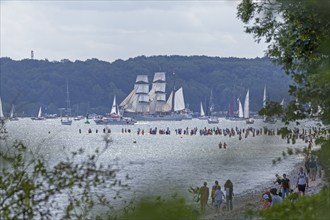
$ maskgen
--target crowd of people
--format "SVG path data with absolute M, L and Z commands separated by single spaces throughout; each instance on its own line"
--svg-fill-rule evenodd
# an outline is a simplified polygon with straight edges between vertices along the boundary
M 297 196 L 304 196 L 308 187 L 311 181 L 315 181 L 317 177 L 317 172 L 320 179 L 322 176 L 322 168 L 319 163 L 317 157 L 311 155 L 306 157 L 305 164 L 305 168 L 300 166 L 298 174 L 292 177 L 293 181 L 292 183 L 285 173 L 283 176 L 276 174 L 276 178 L 273 183 L 274 183 L 275 187 L 267 191 L 262 194 L 261 203 L 261 208 L 269 208 L 275 204 L 280 203 L 285 199 L 291 194 L 295 192 Z
M 276 173 L 273 183 L 274 184 L 270 189 L 263 192 L 260 200 L 260 209 L 265 209 L 273 206 L 280 203 L 284 200 L 288 198 L 290 194 L 295 193 L 297 197 L 300 196 L 304 196 L 308 187 L 310 182 L 322 177 L 322 168 L 319 164 L 316 156 L 311 156 L 306 159 L 305 166 L 308 168 L 300 167 L 298 172 L 293 176 L 289 178 L 286 174 L 280 175 Z M 233 210 L 233 205 L 234 189 L 232 181 L 228 179 L 224 184 L 222 190 L 221 186 L 217 180 L 215 182 L 213 186 L 209 189 L 207 182 L 204 182 L 203 186 L 199 189 L 200 206 L 201 212 L 205 214 L 209 199 L 211 202 L 211 208 L 214 209 L 217 214 L 222 210 L 225 211 L 229 211 Z M 315 169 L 313 173 L 311 168 Z M 315 164 L 316 168 L 313 168 Z

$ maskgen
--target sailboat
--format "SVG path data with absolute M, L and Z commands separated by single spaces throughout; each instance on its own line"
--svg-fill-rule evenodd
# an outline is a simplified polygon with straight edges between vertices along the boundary
M 13 103 L 10 113 L 9 118 L 10 121 L 15 121 L 19 120 L 17 116 L 16 118 L 14 105 Z
M 239 108 L 238 111 L 238 118 L 243 119 L 244 115 L 242 104 L 239 98 L 237 99 L 239 107 L 237 108 Z
M 120 113 L 119 108 L 116 102 L 116 96 L 114 96 L 112 107 L 110 113 L 109 113 L 104 116 L 97 116 L 94 118 L 94 122 L 99 125 L 132 125 L 136 123 L 136 120 L 133 119 L 129 117 L 123 117 Z
M 245 98 L 244 107 L 244 118 L 246 119 L 246 123 L 249 124 L 253 124 L 254 122 L 254 121 L 251 117 L 250 119 L 249 104 L 249 90 L 248 90 Z
M 202 102 L 200 102 L 200 115 L 199 119 L 203 120 L 207 120 L 207 116 L 205 114 Z
M 133 90 L 129 94 L 120 104 L 119 107 L 132 117 L 137 120 L 147 121 L 168 120 L 174 120 L 178 121 L 183 119 L 185 116 L 185 114 L 181 114 L 185 109 L 185 105 L 183 91 L 182 87 L 177 90 L 173 89 L 167 100 L 166 97 L 166 77 L 165 72 L 155 72 L 152 84 L 150 91 L 149 89 L 149 81 L 147 75 L 138 75 L 135 82 Z
M 272 124 L 276 123 L 277 119 L 276 121 L 276 118 L 264 115 L 263 122 Z M 267 99 L 268 99 L 266 90 L 266 86 L 264 87 L 263 102 L 263 108 L 265 108 L 267 104 Z
M 42 107 L 40 106 L 37 117 L 33 117 L 30 119 L 35 120 L 45 120 L 45 117 L 42 116 Z
M 209 124 L 218 124 L 219 122 L 219 121 L 218 117 L 214 116 L 214 104 L 213 99 L 212 88 L 211 90 L 209 104 L 209 116 L 207 120 Z
M 72 123 L 72 119 L 70 118 L 71 112 L 70 100 L 69 93 L 68 81 L 67 80 L 66 88 L 67 92 L 65 93 L 67 93 L 67 97 L 66 102 L 67 103 L 66 110 L 66 117 L 62 118 L 61 120 L 61 124 L 64 125 L 71 125 Z
M 0 96 L 0 120 L 4 120 L 5 119 L 2 106 L 2 101 Z

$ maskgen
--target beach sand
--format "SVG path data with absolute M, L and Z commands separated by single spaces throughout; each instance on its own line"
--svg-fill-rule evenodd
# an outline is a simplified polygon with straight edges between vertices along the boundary
M 241 195 L 235 195 L 233 199 L 233 211 L 226 211 L 224 203 L 221 205 L 220 212 L 216 214 L 216 209 L 211 207 L 211 204 L 208 204 L 206 211 L 206 213 L 201 216 L 199 220 L 216 220 L 220 219 L 222 220 L 226 219 L 231 220 L 238 220 L 245 219 L 245 210 L 248 209 L 256 210 L 259 209 L 261 197 L 263 192 L 268 191 L 272 188 L 277 188 L 272 181 L 265 185 L 261 186 L 254 190 L 248 192 Z M 323 171 L 322 174 L 322 178 L 317 177 L 315 181 L 309 181 L 309 186 L 306 190 L 305 194 L 308 195 L 319 193 L 322 188 L 326 183 L 325 179 L 323 177 Z M 291 185 L 296 192 L 295 186 L 297 181 L 297 175 L 299 172 L 299 167 L 303 165 L 303 163 L 298 163 L 295 167 L 287 176 L 290 180 Z M 235 182 L 234 184 L 234 193 L 235 191 Z

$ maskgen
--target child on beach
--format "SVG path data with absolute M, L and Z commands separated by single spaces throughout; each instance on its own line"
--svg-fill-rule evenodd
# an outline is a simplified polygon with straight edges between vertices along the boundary
M 215 199 L 217 206 L 216 212 L 219 213 L 221 204 L 222 203 L 222 199 L 224 196 L 224 194 L 221 190 L 221 186 L 217 186 L 217 188 L 215 192 Z
M 213 207 L 214 207 L 215 197 L 215 193 L 217 189 L 218 185 L 219 187 L 218 181 L 215 181 L 215 185 L 212 186 L 211 192 L 212 206 Z
M 265 192 L 267 193 L 263 193 L 261 203 L 261 209 L 266 209 L 271 207 L 271 197 L 269 192 Z

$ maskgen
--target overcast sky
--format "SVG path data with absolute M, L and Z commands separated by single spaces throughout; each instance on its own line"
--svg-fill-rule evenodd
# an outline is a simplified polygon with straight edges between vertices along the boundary
M 124 60 L 142 55 L 148 56 L 157 55 L 204 55 L 208 56 L 252 58 L 264 56 L 265 44 L 257 44 L 253 39 L 252 35 L 244 33 L 244 24 L 236 18 L 236 7 L 239 1 L 230 0 L 206 1 L 64 1 L 11 1 L 1 0 L 1 57 L 9 57 L 16 60 L 29 58 L 32 49 L 36 59 L 43 59 L 54 60 L 69 59 L 73 61 L 94 58 L 111 62 L 120 59 Z

